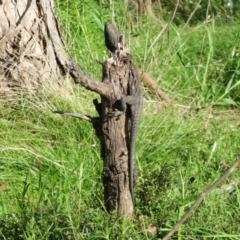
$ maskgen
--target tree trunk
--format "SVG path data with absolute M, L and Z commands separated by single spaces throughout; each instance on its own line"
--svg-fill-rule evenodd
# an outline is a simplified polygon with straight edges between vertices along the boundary
M 58 28 L 56 19 L 53 13 L 53 0 L 14 0 L 0 0 L 0 94 L 9 94 L 12 90 L 21 89 L 26 90 L 28 93 L 36 90 L 42 83 L 50 83 L 48 79 L 52 79 L 52 83 L 57 81 L 64 71 L 64 65 L 67 58 L 62 48 L 63 44 Z

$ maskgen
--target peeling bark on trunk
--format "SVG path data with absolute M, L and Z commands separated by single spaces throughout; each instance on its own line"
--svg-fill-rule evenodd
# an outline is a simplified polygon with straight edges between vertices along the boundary
M 2 0 L 0 3 L 0 94 L 9 94 L 11 90 L 22 89 L 28 92 L 35 91 L 42 83 L 49 83 L 49 78 L 53 81 L 58 81 L 64 71 L 64 65 L 67 57 L 62 47 L 64 45 L 59 32 L 56 19 L 53 13 L 53 0 L 19 0 L 15 1 L 11 0 Z

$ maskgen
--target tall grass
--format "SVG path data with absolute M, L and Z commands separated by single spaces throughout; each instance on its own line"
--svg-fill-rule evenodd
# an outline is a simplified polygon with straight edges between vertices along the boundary
M 165 91 L 173 101 L 171 106 L 166 106 L 146 92 L 144 96 L 144 106 L 137 143 L 136 159 L 139 177 L 136 188 L 136 216 L 133 222 L 106 213 L 103 206 L 103 189 L 101 181 L 102 165 L 99 150 L 99 143 L 90 124 L 86 122 L 54 114 L 53 110 L 62 110 L 97 115 L 92 105 L 92 100 L 96 95 L 87 91 L 67 80 L 65 86 L 42 91 L 37 98 L 21 95 L 17 102 L 10 103 L 1 99 L 0 107 L 0 239 L 160 239 L 169 231 L 202 191 L 219 177 L 223 172 L 239 155 L 240 128 L 239 103 L 239 27 L 237 23 L 230 25 L 222 24 L 213 19 L 209 24 L 201 23 L 195 26 L 176 26 L 170 22 L 164 31 L 146 14 L 142 18 L 142 29 L 137 24 L 134 7 L 127 12 L 123 3 L 112 1 L 56 1 L 56 9 L 60 24 L 66 37 L 68 51 L 84 71 L 97 79 L 101 79 L 101 68 L 95 63 L 94 58 L 105 59 L 107 55 L 104 45 L 103 34 L 103 25 L 106 20 L 113 20 L 125 34 L 136 64 L 149 73 L 157 82 L 160 88 Z M 177 233 L 175 239 L 239 239 L 239 172 L 236 172 L 221 186 L 211 193 Z M 157 232 L 150 233 L 156 226 Z

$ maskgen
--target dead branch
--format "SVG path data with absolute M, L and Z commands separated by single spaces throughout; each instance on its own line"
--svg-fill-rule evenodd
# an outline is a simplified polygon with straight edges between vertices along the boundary
M 53 111 L 53 113 L 60 114 L 72 117 L 77 118 L 81 120 L 85 120 L 91 123 L 93 128 L 94 128 L 96 135 L 99 139 L 101 139 L 101 135 L 102 135 L 100 126 L 101 121 L 100 117 L 92 117 L 88 115 L 86 115 L 75 113 L 60 111 Z M 94 102 L 96 103 L 97 100 L 95 98 Z
M 73 79 L 75 83 L 76 84 L 80 84 L 83 86 L 87 89 L 97 93 L 104 97 L 105 97 L 109 99 L 113 96 L 114 92 L 112 85 L 97 81 L 86 74 L 72 61 L 68 62 L 67 62 L 66 66 L 69 73 Z M 108 64 L 108 61 L 106 61 L 102 63 L 103 67 Z
M 156 94 L 164 100 L 165 100 L 169 105 L 171 101 L 169 97 L 159 88 L 158 87 L 155 81 L 150 77 L 148 73 L 144 72 L 143 72 L 141 68 L 137 68 L 137 70 L 140 77 L 141 75 L 141 80 L 144 85 L 145 86 L 151 90 L 154 94 Z
M 64 115 L 69 116 L 83 120 L 85 120 L 89 122 L 94 123 L 96 120 L 96 118 L 86 115 L 75 113 L 68 112 L 58 111 L 53 111 L 53 113 L 60 114 Z
M 168 240 L 178 229 L 183 223 L 183 222 L 187 220 L 192 212 L 196 209 L 204 198 L 218 185 L 223 181 L 227 179 L 229 176 L 236 168 L 240 163 L 240 158 L 238 158 L 230 168 L 226 170 L 222 176 L 209 187 L 203 192 L 202 192 L 198 198 L 191 207 L 182 217 L 172 229 L 162 240 Z

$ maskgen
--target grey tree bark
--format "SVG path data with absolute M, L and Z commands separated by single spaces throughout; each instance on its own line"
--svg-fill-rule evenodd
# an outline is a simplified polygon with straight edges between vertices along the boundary
M 25 90 L 29 93 L 34 92 L 41 84 L 46 83 L 50 84 L 50 78 L 52 83 L 60 80 L 64 70 L 64 65 L 67 57 L 63 49 L 63 42 L 59 32 L 57 22 L 53 12 L 53 0 L 0 0 L 0 94 L 8 95 L 15 90 Z

